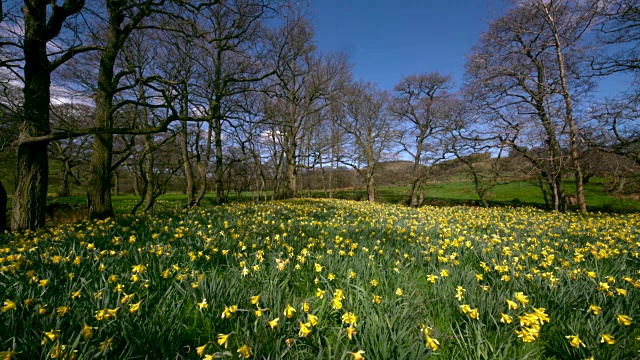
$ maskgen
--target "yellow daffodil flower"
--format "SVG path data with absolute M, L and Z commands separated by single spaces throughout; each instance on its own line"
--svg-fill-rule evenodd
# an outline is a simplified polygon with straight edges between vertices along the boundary
M 567 335 L 569 336 L 564 336 L 570 341 L 570 345 L 576 348 L 579 348 L 581 344 L 584 348 L 585 346 L 585 345 L 580 339 L 578 335 Z
M 217 341 L 218 345 L 222 346 L 223 346 L 223 344 L 226 349 L 228 345 L 228 340 L 231 333 L 227 334 L 218 334 L 217 339 Z

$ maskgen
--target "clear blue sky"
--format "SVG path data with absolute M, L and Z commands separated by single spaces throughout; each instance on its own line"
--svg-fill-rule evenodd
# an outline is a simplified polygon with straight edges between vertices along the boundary
M 354 79 L 376 82 L 383 89 L 391 90 L 401 77 L 415 73 L 436 71 L 453 76 L 457 88 L 461 83 L 464 72 L 465 56 L 477 42 L 482 31 L 488 29 L 488 22 L 502 14 L 509 5 L 508 0 L 311 0 L 311 6 L 318 47 L 324 52 L 338 51 L 346 53 L 354 66 Z M 601 80 L 597 96 L 608 96 L 627 88 L 630 78 L 629 74 L 619 74 Z
M 322 51 L 337 51 L 346 53 L 354 66 L 354 80 L 365 80 L 375 82 L 383 88 L 391 90 L 401 77 L 415 73 L 436 71 L 453 76 L 457 87 L 460 83 L 464 71 L 465 55 L 478 40 L 481 32 L 487 28 L 488 21 L 499 13 L 504 2 L 499 0 L 312 0 L 311 7 L 313 14 L 317 44 Z

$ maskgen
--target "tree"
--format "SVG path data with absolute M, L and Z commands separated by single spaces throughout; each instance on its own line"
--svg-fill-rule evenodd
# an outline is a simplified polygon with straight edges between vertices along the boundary
M 588 6 L 592 2 L 579 2 L 586 5 L 573 7 L 571 2 L 532 0 L 517 3 L 512 10 L 490 24 L 490 28 L 481 38 L 467 62 L 467 86 L 474 95 L 475 101 L 480 101 L 485 115 L 493 120 L 494 127 L 508 144 L 527 158 L 544 179 L 552 195 L 554 209 L 558 211 L 564 208 L 564 173 L 567 162 L 572 163 L 576 177 L 580 174 L 577 143 L 578 127 L 575 121 L 575 105 L 573 99 L 589 90 L 591 83 L 585 74 L 586 48 L 582 46 L 583 35 L 592 17 L 593 8 Z M 570 155 L 566 156 L 562 139 L 569 137 Z M 581 185 L 578 181 L 577 190 L 582 193 Z M 533 148 L 543 149 L 543 151 L 528 151 Z M 585 210 L 583 200 L 580 209 Z
M 536 0 L 533 5 L 537 11 L 543 14 L 548 28 L 552 37 L 552 44 L 555 51 L 558 75 L 560 82 L 559 92 L 564 100 L 564 123 L 569 127 L 569 142 L 570 156 L 573 166 L 576 184 L 576 194 L 577 202 L 580 212 L 586 213 L 587 209 L 584 194 L 584 186 L 578 146 L 578 126 L 574 116 L 574 102 L 572 98 L 572 93 L 569 88 L 570 65 L 566 60 L 567 55 L 574 57 L 580 57 L 579 51 L 574 50 L 580 46 L 582 39 L 596 19 L 598 1 L 589 1 L 577 2 L 561 0 L 552 1 Z M 574 58 L 574 64 L 580 64 Z
M 94 127 L 109 129 L 114 127 L 114 114 L 118 107 L 114 102 L 115 96 L 122 91 L 140 82 L 144 83 L 150 79 L 139 78 L 130 85 L 121 85 L 121 80 L 126 80 L 129 75 L 135 74 L 135 70 L 124 68 L 118 71 L 116 66 L 119 57 L 133 31 L 139 28 L 144 20 L 151 15 L 153 11 L 157 9 L 157 3 L 150 1 L 132 1 L 129 5 L 117 0 L 106 0 L 106 12 L 108 16 L 104 29 L 98 69 L 96 92 L 94 97 L 96 106 L 95 110 Z M 112 133 L 95 134 L 92 150 L 87 191 L 87 200 L 89 217 L 100 219 L 113 216 L 113 210 L 111 200 L 111 181 L 113 137 Z
M 508 166 L 504 154 L 506 145 L 501 139 L 499 135 L 491 134 L 489 127 L 481 117 L 473 116 L 473 103 L 461 97 L 453 97 L 448 100 L 449 105 L 447 111 L 449 120 L 446 125 L 447 136 L 442 141 L 445 154 L 453 154 L 458 162 L 462 163 L 473 181 L 475 190 L 483 206 L 487 207 L 489 191 L 503 179 L 506 175 L 503 168 Z
M 336 93 L 348 75 L 348 66 L 345 56 L 338 54 L 318 55 L 313 39 L 313 31 L 308 19 L 297 15 L 286 20 L 284 25 L 271 36 L 272 47 L 281 49 L 277 62 L 275 77 L 270 89 L 272 99 L 266 103 L 265 113 L 269 121 L 275 126 L 272 135 L 277 136 L 280 143 L 284 162 L 279 163 L 278 168 L 284 170 L 284 185 L 278 197 L 293 198 L 297 196 L 297 171 L 301 164 L 298 162 L 299 144 L 304 132 L 317 125 L 318 117 L 313 115 L 321 112 L 329 104 L 330 97 Z M 283 46 L 279 45 L 283 38 L 286 41 Z
M 15 56 L 3 59 L 1 66 L 23 84 L 24 102 L 21 111 L 21 125 L 17 148 L 17 178 L 21 180 L 16 185 L 13 202 L 11 226 L 13 230 L 32 229 L 44 226 L 46 199 L 48 183 L 48 139 L 36 139 L 50 134 L 51 126 L 49 122 L 51 88 L 51 76 L 54 71 L 77 54 L 96 49 L 92 46 L 85 46 L 78 28 L 71 27 L 83 22 L 68 21 L 78 16 L 85 4 L 83 0 L 65 0 L 61 5 L 47 0 L 25 0 L 21 17 L 15 13 L 10 16 L 3 12 L 2 25 L 8 33 L 14 32 L 12 38 L 2 42 L 2 53 Z M 7 23 L 9 17 L 13 17 L 14 21 Z M 20 27 L 20 22 L 24 23 L 24 29 Z M 49 42 L 56 46 L 48 47 Z M 22 53 L 18 56 L 16 49 Z
M 264 22 L 272 17 L 277 9 L 269 7 L 264 0 L 228 0 L 199 12 L 199 24 L 201 35 L 196 42 L 199 49 L 196 61 L 200 75 L 196 85 L 196 96 L 200 102 L 199 106 L 207 120 L 208 130 L 213 133 L 214 165 L 214 178 L 216 185 L 216 203 L 225 202 L 224 187 L 224 176 L 225 166 L 223 156 L 223 140 L 225 127 L 234 127 L 234 120 L 242 121 L 239 114 L 244 112 L 242 94 L 251 91 L 261 91 L 258 87 L 263 80 L 274 74 L 273 65 L 267 61 L 267 54 L 271 50 L 265 45 L 267 29 Z M 201 185 L 194 206 L 204 197 L 204 181 L 206 177 L 206 166 L 199 162 Z M 206 153 L 203 160 L 208 163 L 210 154 Z
M 447 116 L 447 102 L 450 97 L 449 91 L 452 85 L 451 77 L 436 72 L 410 75 L 402 79 L 394 86 L 395 98 L 391 109 L 402 121 L 406 122 L 406 139 L 401 139 L 400 143 L 413 160 L 412 176 L 408 204 L 413 207 L 418 206 L 418 196 L 426 180 L 426 165 L 432 165 L 442 154 L 440 145 L 435 137 L 443 133 L 446 128 Z
M 389 155 L 398 136 L 397 126 L 388 110 L 389 100 L 389 94 L 381 90 L 372 84 L 359 82 L 351 85 L 347 91 L 344 102 L 344 118 L 340 119 L 338 123 L 345 133 L 348 148 L 341 162 L 353 168 L 362 176 L 366 184 L 368 200 L 374 203 L 376 198 L 376 188 L 375 177 L 378 164 Z

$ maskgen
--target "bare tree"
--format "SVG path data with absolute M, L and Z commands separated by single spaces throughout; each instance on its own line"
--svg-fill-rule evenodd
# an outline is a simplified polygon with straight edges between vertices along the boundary
M 576 176 L 580 175 L 579 166 L 574 163 L 578 157 L 576 140 L 578 132 L 573 105 L 574 95 L 589 91 L 590 81 L 582 77 L 584 61 L 580 40 L 590 17 L 571 7 L 565 2 L 542 2 L 536 0 L 517 3 L 513 9 L 490 24 L 490 29 L 482 35 L 480 42 L 475 46 L 467 64 L 467 86 L 474 95 L 476 101 L 480 101 L 485 116 L 493 120 L 494 129 L 501 132 L 503 139 L 528 160 L 543 177 L 552 195 L 554 209 L 558 211 L 564 208 L 564 172 L 568 162 L 573 164 Z M 568 134 L 570 155 L 566 156 L 561 142 Z M 552 4 L 554 13 L 552 22 L 546 12 Z M 571 21 L 580 21 L 579 26 Z M 568 58 L 565 52 L 572 51 Z
M 275 126 L 273 136 L 277 133 L 281 146 L 284 163 L 278 167 L 284 170 L 284 186 L 279 196 L 288 198 L 297 197 L 297 171 L 300 164 L 298 160 L 300 140 L 306 130 L 317 125 L 318 117 L 313 115 L 321 112 L 329 103 L 330 96 L 335 93 L 348 73 L 348 65 L 344 56 L 337 54 L 319 55 L 313 42 L 313 31 L 309 20 L 298 14 L 286 20 L 282 28 L 275 32 L 272 37 L 273 47 L 282 49 L 277 60 L 278 65 L 271 90 L 273 98 L 267 102 L 265 112 L 270 122 Z M 282 48 L 279 44 L 283 39 L 287 41 Z
M 362 176 L 366 183 L 368 200 L 373 203 L 376 198 L 376 188 L 375 177 L 378 164 L 391 154 L 393 146 L 399 134 L 392 115 L 388 112 L 389 94 L 379 89 L 371 83 L 355 83 L 349 88 L 344 101 L 344 117 L 337 122 L 346 134 L 348 149 L 340 161 L 346 165 L 350 166 Z
M 273 17 L 275 9 L 271 8 L 265 0 L 227 0 L 200 12 L 198 21 L 202 34 L 196 43 L 199 48 L 196 62 L 200 70 L 197 85 L 197 96 L 200 102 L 199 107 L 205 115 L 209 130 L 213 132 L 214 166 L 214 178 L 216 185 L 216 203 L 223 203 L 225 199 L 224 190 L 224 177 L 223 140 L 225 127 L 233 128 L 235 119 L 241 121 L 238 115 L 244 112 L 242 94 L 246 92 L 259 90 L 257 85 L 264 79 L 274 74 L 273 65 L 266 60 L 269 50 L 265 43 L 268 29 L 263 22 Z M 201 186 L 194 204 L 198 204 L 204 195 L 204 183 L 206 167 L 199 163 Z M 209 156 L 205 156 L 203 160 L 208 162 Z M 273 6 L 279 5 L 274 1 Z
M 457 97 L 449 99 L 448 121 L 446 126 L 447 136 L 442 142 L 445 153 L 454 155 L 456 159 L 464 165 L 474 184 L 475 190 L 483 206 L 488 207 L 488 197 L 490 190 L 506 178 L 503 168 L 508 165 L 504 156 L 506 145 L 499 135 L 492 134 L 488 124 L 480 117 L 473 116 L 473 103 L 463 98 Z
M 391 109 L 401 120 L 407 124 L 405 137 L 400 142 L 406 152 L 413 160 L 412 176 L 409 195 L 408 204 L 413 207 L 419 206 L 418 197 L 426 181 L 427 169 L 426 165 L 431 165 L 438 159 L 442 158 L 442 149 L 436 137 L 445 132 L 447 119 L 447 102 L 450 97 L 449 91 L 452 85 L 451 77 L 436 72 L 410 75 L 402 79 L 394 86 L 395 100 Z
M 595 21 L 598 7 L 598 1 L 586 1 L 578 2 L 563 0 L 548 1 L 536 0 L 533 4 L 538 13 L 543 15 L 552 38 L 552 44 L 555 51 L 558 75 L 560 82 L 559 92 L 564 100 L 564 123 L 569 127 L 569 142 L 570 156 L 573 166 L 576 184 L 576 194 L 577 202 L 580 212 L 586 213 L 587 209 L 584 194 L 583 177 L 578 146 L 578 127 L 574 113 L 574 102 L 569 85 L 570 70 L 579 70 L 578 66 L 571 67 L 566 60 L 567 55 L 576 58 L 582 57 L 578 50 L 582 44 L 587 32 Z M 574 64 L 580 63 L 574 59 Z M 576 74 L 580 76 L 585 74 Z

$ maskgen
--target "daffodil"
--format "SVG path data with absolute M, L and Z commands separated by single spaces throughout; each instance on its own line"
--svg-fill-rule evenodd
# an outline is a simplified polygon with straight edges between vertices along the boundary
M 428 347 L 435 352 L 439 347 L 440 344 L 438 340 L 434 338 L 430 337 L 427 337 L 426 339 L 427 343 L 427 347 Z
M 614 337 L 609 334 L 601 334 L 601 343 L 606 343 L 610 345 L 612 345 L 616 342 L 615 341 Z
M 98 328 L 89 326 L 86 324 L 85 323 L 82 330 L 83 338 L 86 340 L 92 337 L 93 335 L 93 330 Z
M 141 302 L 130 304 L 129 307 L 129 313 L 133 313 L 137 311 L 138 311 L 142 301 L 139 301 Z
M 478 319 L 479 317 L 479 313 L 478 308 L 474 308 L 469 312 L 469 316 L 474 319 Z
M 351 326 L 350 326 L 344 330 L 347 332 L 347 336 L 349 340 L 351 340 L 353 336 L 357 334 L 355 327 Z
M 41 343 L 43 345 L 48 341 L 53 342 L 57 340 L 55 339 L 58 339 L 60 333 L 59 330 L 51 330 L 53 331 L 45 332 L 44 333 L 44 337 Z
M 309 323 L 304 323 L 300 322 L 300 325 L 299 336 L 304 337 L 306 337 L 310 332 L 311 334 L 311 324 Z
M 525 305 L 529 302 L 528 297 L 521 292 L 516 292 L 514 296 L 518 302 L 519 301 L 523 306 Z
M 259 302 L 260 297 L 260 293 L 259 295 L 253 296 L 250 298 L 250 303 L 257 306 Z
M 288 318 L 294 317 L 293 316 L 296 311 L 295 308 L 294 308 L 289 304 L 288 303 L 284 311 L 284 315 Z
M 576 348 L 579 348 L 581 344 L 584 348 L 585 346 L 585 345 L 580 339 L 578 335 L 567 335 L 569 336 L 565 336 L 568 340 L 569 338 L 570 345 Z
M 506 303 L 507 303 L 509 309 L 514 310 L 518 309 L 518 304 L 513 301 L 506 299 Z
M 340 299 L 334 298 L 332 301 L 332 305 L 333 309 L 334 309 L 338 310 L 342 308 L 342 303 Z
M 203 356 L 204 354 L 205 348 L 206 348 L 208 344 L 204 344 L 204 345 L 197 347 L 196 348 L 196 352 L 199 356 Z
M 619 314 L 617 316 L 617 320 L 620 325 L 624 325 L 627 326 L 631 325 L 632 321 L 632 318 L 628 316 Z
M 221 315 L 221 318 L 231 318 L 232 314 L 233 313 L 229 307 L 225 306 L 223 311 Z M 206 304 L 207 303 L 203 301 L 203 304 L 204 302 L 202 309 Z M 206 302 L 206 299 L 205 300 Z
M 506 314 L 502 313 L 501 312 L 501 317 L 500 322 L 507 324 L 510 324 L 512 321 L 512 317 Z
M 312 314 L 308 313 L 307 315 L 309 323 L 313 326 L 316 326 L 318 323 L 318 317 Z
M 0 309 L 3 313 L 4 312 L 11 310 L 16 310 L 16 303 L 8 299 L 5 299 L 4 302 L 4 306 L 1 308 Z
M 248 358 L 251 356 L 252 350 L 248 345 L 244 344 L 239 348 L 237 350 L 241 357 Z
M 356 315 L 351 312 L 345 312 L 342 317 L 342 322 L 348 324 L 354 325 L 355 327 L 358 318 L 357 317 Z
M 272 330 L 273 330 L 277 327 L 278 327 L 279 318 L 275 318 L 275 319 L 268 321 L 268 323 Z
M 361 350 L 356 351 L 358 352 L 348 352 L 353 358 L 353 360 L 363 360 L 365 359 L 363 355 L 364 353 L 365 355 L 365 351 Z
M 226 349 L 228 345 L 228 340 L 231 333 L 227 334 L 218 334 L 217 339 L 217 341 L 218 345 L 222 346 L 223 346 L 223 344 Z
M 65 306 L 61 306 L 57 308 L 56 307 L 56 312 L 57 316 L 62 317 L 68 312 L 69 308 L 70 307 Z

